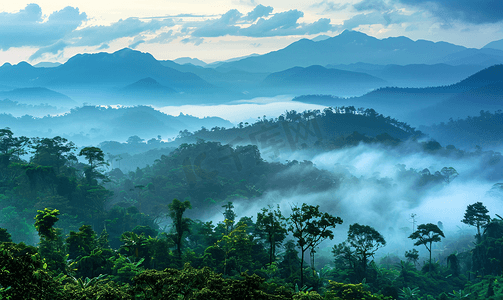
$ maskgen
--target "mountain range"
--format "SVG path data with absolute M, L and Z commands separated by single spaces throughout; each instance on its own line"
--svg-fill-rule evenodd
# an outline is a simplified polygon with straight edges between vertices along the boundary
M 434 42 L 423 40 L 414 41 L 405 37 L 394 37 L 382 39 L 378 39 L 360 32 L 346 30 L 337 36 L 319 41 L 302 39 L 289 45 L 285 48 L 262 55 L 243 59 L 238 61 L 221 64 L 217 69 L 227 70 L 236 69 L 252 72 L 264 71 L 271 72 L 278 72 L 296 66 L 304 67 L 316 65 L 364 63 L 384 65 L 389 64 L 405 65 L 410 64 L 431 64 L 453 62 L 461 58 L 467 59 L 477 54 L 486 56 L 495 60 L 492 64 L 496 62 L 503 62 L 503 51 L 495 49 L 470 49 L 460 46 L 444 42 Z
M 345 31 L 339 35 L 312 40 L 302 39 L 282 49 L 265 54 L 233 59 L 223 62 L 208 64 L 196 59 L 182 58 L 175 61 L 158 61 L 150 54 L 126 48 L 113 53 L 77 54 L 62 65 L 49 67 L 35 67 L 25 62 L 14 65 L 6 63 L 0 67 L 0 100 L 9 99 L 24 104 L 36 105 L 40 103 L 60 107 L 69 103 L 103 105 L 154 105 L 158 106 L 220 103 L 263 96 L 315 94 L 328 94 L 340 97 L 338 101 L 349 102 L 345 97 L 352 97 L 350 101 L 369 107 L 375 107 L 387 114 L 393 114 L 388 108 L 406 103 L 408 108 L 398 111 L 400 117 L 410 117 L 405 113 L 427 109 L 453 97 L 460 97 L 464 103 L 477 103 L 486 101 L 480 95 L 491 97 L 492 104 L 485 106 L 491 108 L 499 106 L 499 84 L 479 86 L 477 90 L 464 79 L 494 64 L 503 63 L 503 50 L 497 49 L 500 41 L 490 43 L 481 49 L 472 49 L 444 42 L 414 41 L 405 37 L 378 39 L 357 31 Z M 440 110 L 425 117 L 430 121 L 438 114 L 449 115 Z
M 300 101 L 330 106 L 342 106 L 371 107 L 386 114 L 392 115 L 413 125 L 428 124 L 445 121 L 451 118 L 464 118 L 471 115 L 478 115 L 480 110 L 494 111 L 503 108 L 503 65 L 495 65 L 476 73 L 453 85 L 424 88 L 406 88 L 388 87 L 378 89 L 359 97 L 345 98 L 336 97 L 332 98 L 315 95 L 296 98 Z

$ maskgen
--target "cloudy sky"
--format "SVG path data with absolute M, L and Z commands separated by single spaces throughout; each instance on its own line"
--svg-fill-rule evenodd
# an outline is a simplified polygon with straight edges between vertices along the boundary
M 150 53 L 158 59 L 173 59 L 181 57 L 196 57 L 206 62 L 210 62 L 257 53 L 261 54 L 280 49 L 301 38 L 313 38 L 319 35 L 335 36 L 345 29 L 358 30 L 378 38 L 403 35 L 412 39 L 441 40 L 468 47 L 481 48 L 490 41 L 503 39 L 503 0 L 312 0 L 273 0 L 269 1 L 253 0 L 104 0 L 39 0 L 35 3 L 23 0 L 3 1 L 0 7 L 0 64 L 7 62 L 14 64 L 24 60 L 33 63 L 44 61 L 63 62 L 77 53 L 112 52 L 127 47 Z

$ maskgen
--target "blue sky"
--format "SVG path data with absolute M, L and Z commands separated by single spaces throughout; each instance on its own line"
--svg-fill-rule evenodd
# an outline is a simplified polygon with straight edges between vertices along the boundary
M 221 0 L 213 1 L 191 0 L 180 1 L 152 0 L 135 1 L 129 0 L 109 0 L 105 1 L 89 0 L 40 0 L 35 3 L 21 0 L 3 4 L 0 8 L 0 63 L 26 61 L 33 63 L 44 61 L 54 61 L 63 62 L 75 54 L 105 51 L 111 52 L 128 47 L 153 54 L 157 59 L 174 59 L 180 57 L 195 57 L 210 62 L 257 53 L 262 54 L 282 48 L 301 38 L 313 38 L 320 34 L 334 36 L 346 29 L 358 30 L 378 38 L 403 35 L 412 39 L 441 40 L 469 47 L 479 48 L 491 41 L 503 39 L 503 0 L 369 0 L 343 1 L 317 0 L 313 1 L 283 0 L 263 1 L 251 0 Z

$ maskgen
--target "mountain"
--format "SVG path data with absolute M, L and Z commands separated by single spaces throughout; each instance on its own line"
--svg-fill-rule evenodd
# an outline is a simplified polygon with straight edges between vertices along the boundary
M 349 71 L 365 73 L 388 81 L 391 86 L 415 88 L 420 87 L 426 87 L 450 85 L 460 81 L 477 72 L 485 68 L 479 65 L 460 65 L 454 66 L 446 64 L 422 64 L 398 65 L 394 64 L 388 65 L 380 65 L 360 63 L 344 65 L 340 64 L 334 65 L 328 65 L 325 67 Z
M 430 63 L 442 59 L 447 55 L 457 53 L 467 48 L 444 42 L 434 42 L 422 40 L 414 41 L 405 37 L 394 37 L 382 39 L 378 39 L 360 32 L 346 30 L 339 35 L 328 39 L 316 42 L 308 39 L 302 39 L 280 50 L 254 57 L 245 58 L 238 61 L 221 64 L 217 69 L 238 69 L 251 72 L 276 72 L 288 69 L 295 66 L 306 67 L 313 65 L 342 64 L 348 64 L 360 62 L 375 64 L 419 64 Z
M 299 94 L 312 91 L 319 93 L 331 93 L 339 96 L 364 94 L 376 88 L 384 86 L 388 83 L 379 78 L 363 73 L 332 69 L 328 69 L 318 65 L 314 65 L 306 68 L 298 67 L 291 68 L 284 71 L 273 73 L 267 76 L 261 84 L 260 87 L 278 94 L 282 93 Z
M 503 65 L 495 65 L 479 72 L 458 83 L 457 86 L 470 87 L 466 91 L 453 95 L 438 103 L 415 113 L 416 117 L 422 118 L 430 124 L 434 122 L 439 122 L 446 119 L 453 118 L 465 118 L 468 116 L 476 116 L 481 111 L 495 111 L 503 109 Z
M 137 99 L 148 100 L 152 104 L 169 104 L 169 99 L 178 93 L 174 89 L 160 84 L 154 78 L 148 77 L 126 86 L 120 89 L 118 93 L 126 100 L 129 99 L 130 101 L 122 102 L 125 104 L 129 104 L 133 105 L 136 104 Z
M 45 116 L 41 118 L 36 118 L 27 115 L 17 118 L 4 114 L 0 114 L 0 124 L 4 127 L 9 127 L 19 135 L 46 137 L 52 137 L 58 135 L 70 139 L 80 146 L 91 145 L 96 145 L 104 141 L 126 141 L 128 137 L 136 135 L 145 139 L 156 138 L 159 134 L 164 138 L 172 138 L 185 129 L 192 131 L 198 130 L 203 126 L 207 128 L 217 127 L 233 127 L 232 123 L 218 117 L 200 118 L 181 114 L 177 116 L 171 116 L 147 106 L 121 107 L 116 108 L 101 106 L 84 106 L 71 109 L 69 113 L 56 116 Z
M 196 58 L 185 57 L 181 57 L 174 60 L 172 60 L 176 63 L 181 65 L 186 64 L 191 64 L 195 66 L 199 66 L 203 67 L 207 65 L 205 62 Z
M 173 61 L 168 60 L 160 61 L 160 63 L 165 66 L 172 68 L 181 72 L 189 72 L 195 74 L 213 85 L 229 90 L 240 92 L 249 92 L 254 89 L 261 82 L 262 82 L 269 73 L 254 73 L 237 70 L 218 70 L 213 68 L 196 66 L 191 64 L 187 64 L 181 65 Z
M 503 50 L 503 39 L 495 41 L 489 43 L 483 47 L 483 49 L 490 48 L 492 49 Z
M 452 65 L 471 64 L 479 65 L 487 67 L 497 64 L 503 63 L 503 52 L 502 50 L 487 48 L 480 49 L 468 49 L 447 55 L 437 61 L 440 62 Z
M 377 89 L 360 97 L 344 98 L 321 96 L 314 95 L 297 98 L 298 101 L 324 105 L 341 106 L 370 107 L 389 115 L 393 115 L 415 126 L 422 124 L 427 125 L 453 118 L 463 118 L 470 115 L 477 115 L 481 109 L 492 111 L 503 108 L 503 65 L 496 65 L 478 72 L 455 84 L 444 86 L 425 88 L 402 88 L 390 87 Z
M 33 105 L 41 104 L 46 103 L 50 105 L 61 107 L 73 107 L 77 105 L 77 103 L 69 97 L 63 94 L 50 90 L 46 88 L 38 87 L 31 88 L 20 88 L 8 91 L 0 92 L 0 99 L 7 99 L 21 103 Z
M 41 62 L 34 65 L 32 66 L 39 68 L 48 68 L 57 67 L 61 65 L 61 63 L 55 62 Z
M 39 78 L 38 82 L 42 83 L 47 86 L 82 86 L 86 85 L 99 86 L 112 86 L 123 85 L 140 80 L 147 77 L 153 78 L 162 84 L 167 85 L 181 92 L 199 92 L 203 89 L 212 89 L 211 85 L 192 73 L 183 73 L 161 65 L 151 54 L 140 52 L 126 48 L 113 53 L 79 54 L 72 57 L 64 64 L 47 72 L 44 78 Z
M 33 82 L 38 78 L 42 77 L 49 71 L 45 68 L 36 68 L 26 62 L 21 62 L 15 65 L 11 65 L 10 63 L 4 63 L 0 68 L 0 83 L 6 85 L 13 85 L 17 87 L 24 87 L 33 86 Z

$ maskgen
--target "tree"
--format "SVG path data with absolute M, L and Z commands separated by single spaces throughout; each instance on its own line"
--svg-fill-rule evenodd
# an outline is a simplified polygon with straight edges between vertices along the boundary
M 417 240 L 414 245 L 417 246 L 424 245 L 429 252 L 429 272 L 431 272 L 431 261 L 432 247 L 432 243 L 441 241 L 441 237 L 445 237 L 443 231 L 439 229 L 437 225 L 430 223 L 426 223 L 428 224 L 423 224 L 419 225 L 416 231 L 412 233 L 409 237 L 414 240 Z
M 262 211 L 257 213 L 256 229 L 259 234 L 265 237 L 269 246 L 269 262 L 271 265 L 275 258 L 275 251 L 278 246 L 280 246 L 283 241 L 286 237 L 287 230 L 286 229 L 286 218 L 282 214 L 280 210 L 278 205 L 276 210 L 273 210 L 272 205 L 267 208 L 262 208 Z
M 225 208 L 224 212 L 223 212 L 225 224 L 226 226 L 226 230 L 225 234 L 229 234 L 234 228 L 234 226 L 236 215 L 233 209 L 234 209 L 233 203 L 232 202 L 228 202 L 227 204 L 222 206 L 222 208 Z
M 490 216 L 487 214 L 488 212 L 487 208 L 483 204 L 482 202 L 477 202 L 467 206 L 467 208 L 464 217 L 465 218 L 460 221 L 468 225 L 475 226 L 477 229 L 477 239 L 480 240 L 481 235 L 480 228 L 486 225 L 490 222 Z
M 43 209 L 45 210 L 37 210 L 37 214 L 35 218 L 36 222 L 35 223 L 35 227 L 40 237 L 47 240 L 52 240 L 56 238 L 56 231 L 53 227 L 55 223 L 60 219 L 57 216 L 61 213 L 56 209 L 52 210 L 48 208 Z
M 405 257 L 407 260 L 408 261 L 414 264 L 415 267 L 417 261 L 418 261 L 419 256 L 419 252 L 415 249 L 411 249 L 413 250 L 407 251 L 405 253 Z
M 452 167 L 443 167 L 440 172 L 443 177 L 444 177 L 444 181 L 448 184 L 455 178 L 459 175 L 457 171 Z
M 292 207 L 292 212 L 289 219 L 289 224 L 288 231 L 292 232 L 293 236 L 297 240 L 297 244 L 301 251 L 301 260 L 300 264 L 301 274 L 301 287 L 304 283 L 303 271 L 304 257 L 304 253 L 309 249 L 313 249 L 319 245 L 324 240 L 328 238 L 333 240 L 334 234 L 329 228 L 334 228 L 338 224 L 342 224 L 343 220 L 339 217 L 335 217 L 327 213 L 323 213 L 319 211 L 319 205 L 314 206 L 303 203 L 301 208 L 296 206 Z
M 72 152 L 77 148 L 73 142 L 69 142 L 67 139 L 57 136 L 51 139 L 49 138 L 32 138 L 33 145 L 31 146 L 35 151 L 34 155 L 31 160 L 33 162 L 40 165 L 47 166 L 54 166 L 58 174 L 59 174 L 61 167 L 69 160 L 76 160 L 76 156 Z
M 176 199 L 173 199 L 172 203 L 168 205 L 169 211 L 169 215 L 173 222 L 174 227 L 175 231 L 174 241 L 176 246 L 176 251 L 178 258 L 181 258 L 181 250 L 183 235 L 186 232 L 190 232 L 191 219 L 187 218 L 183 218 L 183 214 L 186 209 L 192 209 L 191 205 L 189 201 L 182 202 Z
M 362 265 L 363 269 L 363 279 L 366 275 L 367 262 L 369 257 L 373 257 L 376 251 L 387 244 L 383 236 L 376 230 L 373 227 L 365 225 L 361 225 L 357 223 L 354 224 L 350 225 L 348 233 L 348 243 L 355 249 L 355 253 L 359 259 Z
M 89 163 L 89 167 L 85 171 L 86 177 L 91 184 L 94 178 L 106 179 L 106 177 L 102 174 L 95 170 L 100 166 L 108 165 L 104 158 L 104 153 L 100 148 L 94 147 L 85 147 L 79 152 L 79 156 L 83 156 L 87 159 Z
M 69 259 L 75 259 L 81 256 L 86 256 L 90 254 L 93 249 L 97 247 L 97 239 L 96 232 L 92 229 L 90 225 L 82 225 L 78 232 L 70 231 L 69 237 L 66 240 L 67 246 L 68 244 Z

